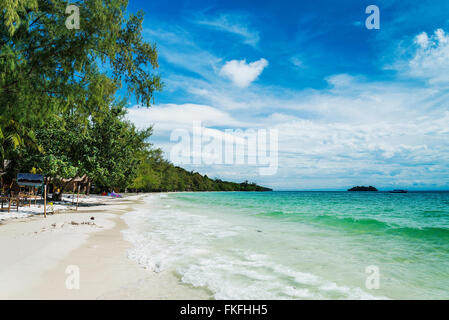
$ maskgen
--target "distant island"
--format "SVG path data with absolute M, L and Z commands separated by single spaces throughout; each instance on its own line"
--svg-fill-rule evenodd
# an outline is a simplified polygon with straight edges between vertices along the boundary
M 395 189 L 393 190 L 388 192 L 391 193 L 408 193 L 408 191 L 403 189 Z
M 372 186 L 367 187 L 365 186 L 357 186 L 353 187 L 353 188 L 346 190 L 351 192 L 356 191 L 369 191 L 373 192 L 378 191 L 378 189 Z

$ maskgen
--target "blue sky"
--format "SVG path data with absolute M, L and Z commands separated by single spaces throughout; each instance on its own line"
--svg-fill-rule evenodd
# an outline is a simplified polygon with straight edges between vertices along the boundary
M 159 53 L 160 73 L 165 83 L 164 91 L 156 95 L 155 105 L 149 109 L 139 108 L 131 102 L 129 118 L 140 127 L 154 124 L 153 143 L 164 150 L 168 158 L 175 142 L 169 141 L 174 129 L 192 129 L 192 121 L 199 121 L 212 132 L 222 132 L 226 129 L 278 129 L 278 169 L 275 175 L 261 176 L 256 165 L 180 165 L 211 176 L 236 181 L 247 179 L 280 190 L 344 189 L 353 185 L 371 184 L 380 188 L 449 189 L 449 131 L 448 84 L 449 78 L 449 1 L 443 1 L 241 1 L 129 1 L 128 12 L 145 11 L 144 40 L 156 43 Z M 380 30 L 367 30 L 365 8 L 372 3 L 380 8 Z

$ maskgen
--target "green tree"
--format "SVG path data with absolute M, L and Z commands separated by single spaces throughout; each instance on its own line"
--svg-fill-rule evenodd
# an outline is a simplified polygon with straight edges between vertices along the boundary
M 119 88 L 124 88 L 128 95 L 134 95 L 137 102 L 149 107 L 155 91 L 162 89 L 160 78 L 153 70 L 158 67 L 156 46 L 143 41 L 142 34 L 143 13 L 126 14 L 127 0 L 107 0 L 73 1 L 80 9 L 81 26 L 79 30 L 65 28 L 67 0 L 2 0 L 0 4 L 0 139 L 14 143 L 2 143 L 2 157 L 18 156 L 17 151 L 21 147 L 32 142 L 32 134 L 22 134 L 31 132 L 52 120 L 53 116 L 63 116 L 67 114 L 76 114 L 85 120 L 92 116 L 102 116 L 111 104 L 115 104 L 115 94 Z M 14 135 L 9 135 L 8 127 L 12 121 L 17 129 Z
M 89 141 L 89 150 L 85 154 L 85 173 L 94 180 L 96 184 L 106 189 L 113 189 L 111 188 L 123 189 L 129 187 L 135 179 L 140 162 L 141 156 L 145 153 L 149 146 L 147 140 L 150 136 L 152 132 L 152 128 L 142 130 L 138 130 L 129 122 L 124 120 L 124 116 L 126 112 L 123 106 L 117 106 L 110 109 L 104 117 L 92 120 L 91 134 Z

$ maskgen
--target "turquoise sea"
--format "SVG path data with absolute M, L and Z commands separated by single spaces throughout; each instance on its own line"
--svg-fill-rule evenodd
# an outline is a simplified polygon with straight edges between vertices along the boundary
M 207 291 L 212 298 L 223 299 L 449 299 L 449 192 L 412 192 L 405 194 L 392 194 L 384 192 L 320 192 L 206 193 L 173 193 L 148 195 L 138 209 L 124 216 L 129 228 L 124 235 L 134 244 L 128 256 L 156 272 L 164 271 L 173 272 L 184 285 Z

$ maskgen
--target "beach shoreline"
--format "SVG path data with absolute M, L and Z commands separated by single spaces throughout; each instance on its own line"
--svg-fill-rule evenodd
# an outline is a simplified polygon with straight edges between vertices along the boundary
M 4 221 L 0 227 L 0 249 L 2 256 L 0 263 L 0 299 L 208 299 L 208 294 L 181 284 L 174 274 L 168 270 L 163 272 L 156 273 L 141 266 L 127 257 L 127 252 L 131 245 L 122 235 L 127 226 L 126 222 L 121 218 L 123 214 L 132 211 L 134 206 L 146 195 L 145 194 L 120 199 L 101 198 L 102 202 L 74 213 L 69 211 L 47 216 L 35 216 Z

